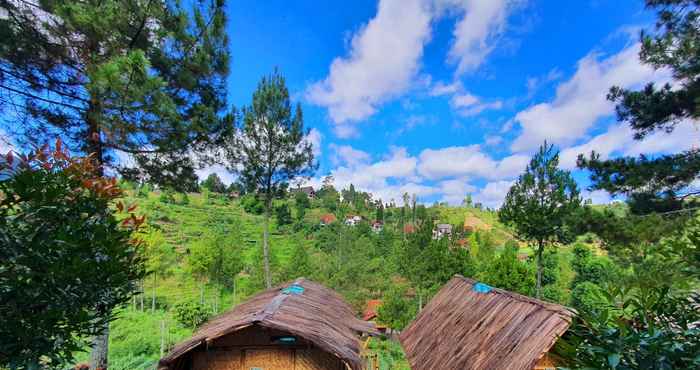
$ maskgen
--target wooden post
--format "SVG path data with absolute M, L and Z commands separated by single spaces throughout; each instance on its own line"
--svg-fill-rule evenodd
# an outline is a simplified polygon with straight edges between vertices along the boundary
M 165 321 L 161 319 L 160 324 L 161 333 L 160 350 L 160 357 L 162 358 L 164 354 L 165 348 Z

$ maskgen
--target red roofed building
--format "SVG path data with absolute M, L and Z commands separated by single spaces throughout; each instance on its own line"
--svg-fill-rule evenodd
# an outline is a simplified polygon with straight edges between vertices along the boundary
M 383 325 L 376 323 L 376 319 L 378 318 L 378 310 L 382 303 L 382 301 L 378 299 L 368 300 L 363 316 L 363 320 L 367 321 L 374 322 L 377 329 L 378 330 L 383 333 L 386 332 L 387 327 Z
M 337 220 L 334 214 L 325 214 L 320 217 L 321 226 L 322 225 L 328 225 L 336 221 Z
M 415 227 L 411 224 L 405 224 L 403 228 L 403 230 L 405 234 L 409 234 L 415 232 Z

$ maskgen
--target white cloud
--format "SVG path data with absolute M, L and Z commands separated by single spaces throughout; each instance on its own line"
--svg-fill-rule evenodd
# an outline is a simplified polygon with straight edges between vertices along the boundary
M 439 179 L 458 176 L 475 176 L 488 179 L 503 179 L 516 177 L 519 173 L 523 171 L 530 157 L 517 154 L 502 159 L 498 161 L 483 153 L 479 145 L 471 145 L 469 146 L 459 146 L 436 149 L 426 149 L 421 152 L 419 158 L 418 173 L 429 179 Z
M 530 160 L 529 156 L 519 154 L 515 154 L 504 158 L 499 161 L 497 166 L 490 176 L 485 176 L 486 178 L 495 179 L 499 179 L 512 178 L 516 177 L 522 173 L 525 169 Z
M 481 99 L 469 93 L 465 93 L 463 94 L 459 94 L 453 95 L 450 101 L 451 106 L 461 115 L 467 117 L 477 115 L 485 110 L 496 110 L 502 108 L 503 104 L 500 100 L 489 102 L 482 102 Z
M 370 166 L 368 170 L 372 175 L 384 178 L 390 177 L 403 178 L 407 178 L 414 175 L 417 161 L 415 157 L 410 156 L 405 148 L 401 147 L 390 147 L 391 153 L 387 159 L 376 163 Z
M 431 10 L 424 0 L 381 0 L 375 17 L 354 35 L 351 42 L 350 54 L 344 58 L 337 58 L 332 62 L 329 75 L 323 80 L 312 85 L 307 91 L 307 97 L 311 102 L 328 108 L 330 116 L 334 123 L 339 124 L 365 119 L 374 113 L 381 103 L 406 91 L 418 71 L 424 45 L 430 38 Z M 348 132 L 346 128 L 336 133 L 342 135 Z
M 433 96 L 437 96 L 450 95 L 455 94 L 463 90 L 463 86 L 461 82 L 457 81 L 447 84 L 441 81 L 437 81 L 432 87 L 429 92 L 429 95 Z
M 665 154 L 677 152 L 693 148 L 700 144 L 700 132 L 695 124 L 689 121 L 684 121 L 676 126 L 676 129 L 672 132 L 657 131 L 640 141 L 633 139 L 634 131 L 625 123 L 611 125 L 604 133 L 597 135 L 585 143 L 567 148 L 561 151 L 560 158 L 560 167 L 568 169 L 575 169 L 578 155 L 583 153 L 586 157 L 593 151 L 599 154 L 602 159 L 607 159 L 616 154 L 628 156 L 637 156 L 641 154 Z
M 343 165 L 351 167 L 355 167 L 362 164 L 367 163 L 370 159 L 370 155 L 363 151 L 355 149 L 348 145 L 337 145 L 333 143 L 328 146 L 333 152 L 330 158 L 332 164 L 336 166 Z
M 489 182 L 477 193 L 473 195 L 474 202 L 482 203 L 485 207 L 498 208 L 502 205 L 504 199 L 513 183 L 513 181 L 498 181 L 496 182 Z
M 382 199 L 387 202 L 393 199 L 397 201 L 401 199 L 401 195 L 406 192 L 420 196 L 428 196 L 436 193 L 440 190 L 433 186 L 422 183 L 415 173 L 417 159 L 409 155 L 405 148 L 399 147 L 392 147 L 388 156 L 381 160 L 373 163 L 363 162 L 355 162 L 352 166 L 346 165 L 338 167 L 330 171 L 334 179 L 334 186 L 339 189 L 347 188 L 352 183 L 357 189 L 371 193 L 375 199 Z M 307 183 L 314 186 L 320 186 L 320 179 L 311 179 Z
M 560 156 L 560 167 L 570 170 L 576 168 L 576 162 L 579 154 L 589 155 L 592 151 L 596 151 L 601 157 L 601 159 L 607 159 L 615 151 L 625 146 L 628 142 L 632 140 L 633 134 L 627 125 L 612 125 L 606 132 L 596 136 L 587 142 L 580 145 L 567 148 L 561 151 Z
M 586 191 L 584 190 L 581 195 L 583 200 L 591 200 L 592 204 L 608 204 L 613 200 L 609 193 L 604 190 Z
M 428 116 L 415 114 L 410 116 L 404 120 L 402 126 L 399 127 L 394 133 L 395 136 L 399 136 L 406 132 L 410 131 L 419 126 L 427 124 L 433 124 L 437 122 L 437 119 L 433 116 Z
M 450 0 L 441 2 L 461 7 L 464 14 L 463 18 L 455 25 L 453 32 L 454 40 L 448 55 L 448 61 L 457 64 L 457 75 L 472 71 L 479 67 L 495 47 L 494 42 L 504 29 L 508 7 L 510 0 L 471 0 L 459 1 Z
M 313 84 L 306 89 L 306 97 L 310 102 L 327 108 L 331 119 L 335 125 L 334 132 L 340 137 L 347 138 L 359 134 L 353 124 L 372 116 L 382 104 L 403 94 L 416 85 L 430 85 L 419 74 L 424 47 L 431 38 L 431 27 L 442 15 L 458 12 L 463 18 L 456 24 L 453 34 L 454 40 L 447 59 L 457 65 L 457 75 L 476 69 L 494 48 L 494 41 L 503 30 L 509 5 L 517 1 L 504 0 L 380 0 L 376 15 L 351 37 L 349 55 L 332 60 L 329 73 L 324 79 Z M 461 90 L 461 82 L 446 84 L 438 81 L 429 93 L 434 96 L 453 94 Z M 501 103 L 493 102 L 478 108 L 474 108 L 466 114 L 474 115 L 485 109 L 499 108 Z
M 537 104 L 518 113 L 515 118 L 522 128 L 522 132 L 511 145 L 511 150 L 516 151 L 533 150 L 545 140 L 563 146 L 569 145 L 586 135 L 589 129 L 600 119 L 613 113 L 614 105 L 605 98 L 610 86 L 634 87 L 646 81 L 664 79 L 665 72 L 655 73 L 650 67 L 640 64 L 638 56 L 640 44 L 634 44 L 611 56 L 603 59 L 596 53 L 591 53 L 579 61 L 574 76 L 558 86 L 555 98 L 550 102 Z
M 446 180 L 439 183 L 440 191 L 442 194 L 441 202 L 446 202 L 451 205 L 460 205 L 467 194 L 475 192 L 477 189 L 474 185 L 470 184 L 466 178 L 457 178 L 459 179 Z
M 483 175 L 487 173 L 496 166 L 495 162 L 488 156 L 480 151 L 480 145 L 472 145 L 468 146 L 457 146 L 438 149 L 425 149 L 420 154 L 420 162 L 418 168 L 419 173 L 429 179 L 436 179 L 473 174 Z
M 220 165 L 213 165 L 200 169 L 196 170 L 196 173 L 200 181 L 205 180 L 209 175 L 213 173 L 217 174 L 224 184 L 229 185 L 236 180 L 236 176 L 227 170 L 224 166 Z
M 670 134 L 663 131 L 657 131 L 649 135 L 643 141 L 631 141 L 624 151 L 624 155 L 635 156 L 644 153 L 649 153 L 664 154 L 675 153 L 693 148 L 697 148 L 700 143 L 700 128 L 697 123 L 690 121 L 685 121 L 678 124 Z
M 464 94 L 454 95 L 450 101 L 453 108 L 463 108 L 472 106 L 479 103 L 480 99 L 473 95 L 468 93 Z

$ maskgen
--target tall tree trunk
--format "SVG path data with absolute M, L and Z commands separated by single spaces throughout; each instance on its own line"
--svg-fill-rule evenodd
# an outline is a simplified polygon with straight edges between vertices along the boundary
M 103 167 L 104 163 L 104 148 L 101 139 L 101 132 L 100 123 L 102 112 L 102 107 L 98 97 L 90 97 L 90 102 L 85 117 L 87 124 L 87 135 L 85 149 L 88 154 L 91 154 L 99 166 L 98 169 L 98 175 L 102 176 L 104 173 Z
M 90 370 L 107 369 L 108 367 L 108 355 L 109 333 L 109 323 L 106 323 L 103 328 L 103 331 L 98 335 L 93 338 L 93 345 L 89 363 L 90 367 Z
M 270 199 L 266 199 L 264 221 L 263 246 L 263 259 L 264 269 L 266 288 L 268 289 L 272 287 L 271 276 L 270 272 L 269 251 L 269 223 L 271 203 Z
M 97 173 L 100 177 L 104 175 L 104 155 L 103 144 L 101 140 L 101 133 L 100 122 L 102 111 L 101 103 L 99 97 L 93 96 L 90 97 L 90 102 L 85 117 L 87 124 L 87 135 L 85 148 L 88 154 L 92 154 L 98 165 Z M 101 334 L 93 337 L 93 346 L 90 359 L 90 369 L 107 369 L 108 344 L 109 340 L 109 325 L 107 322 Z
M 152 299 L 151 312 L 153 313 L 155 312 L 156 298 L 157 278 L 157 273 L 154 272 L 154 285 L 152 291 Z
M 536 293 L 536 298 L 541 299 L 542 279 L 542 271 L 543 269 L 542 258 L 544 246 L 544 241 L 539 241 L 537 253 L 537 270 Z

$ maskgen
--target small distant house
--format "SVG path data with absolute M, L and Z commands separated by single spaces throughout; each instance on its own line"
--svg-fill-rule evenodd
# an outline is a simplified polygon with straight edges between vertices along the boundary
M 440 239 L 446 236 L 451 236 L 452 232 L 452 225 L 450 224 L 437 224 L 434 230 L 433 231 L 433 239 Z
M 529 259 L 529 255 L 526 253 L 518 253 L 517 257 L 519 261 L 525 262 L 526 261 Z
M 203 325 L 192 338 L 177 345 L 159 361 L 158 370 L 213 370 L 217 369 L 242 370 L 258 369 L 313 370 L 360 370 L 364 368 L 359 335 L 365 334 L 374 335 L 378 334 L 372 323 L 357 319 L 351 306 L 335 292 L 317 283 L 302 278 L 263 292 Z
M 320 222 L 322 226 L 325 226 L 330 224 L 336 221 L 337 220 L 334 214 L 323 214 L 320 218 Z
M 513 370 L 556 369 L 556 360 L 548 352 L 570 326 L 574 313 L 566 307 L 541 301 L 528 297 L 496 288 L 457 275 L 448 282 L 400 335 L 400 340 L 413 370 L 454 369 L 474 370 L 481 369 L 508 369 Z
M 294 195 L 299 192 L 306 194 L 310 199 L 311 199 L 315 198 L 316 194 L 314 188 L 311 186 L 307 186 L 305 187 L 298 187 L 290 190 L 290 193 Z
M 240 192 L 238 191 L 232 191 L 228 193 L 228 197 L 231 199 L 236 199 L 240 198 Z
M 378 310 L 382 303 L 382 301 L 378 299 L 368 300 L 363 315 L 363 320 L 374 323 L 377 330 L 381 333 L 385 333 L 388 328 L 384 325 L 377 323 L 378 314 Z
M 373 221 L 371 226 L 373 232 L 378 233 L 382 231 L 383 229 L 383 225 L 382 221 L 378 220 L 374 220 L 376 221 Z
M 349 226 L 355 226 L 361 222 L 362 221 L 362 217 L 358 215 L 348 215 L 345 220 L 345 224 Z
M 468 232 L 487 231 L 491 229 L 491 225 L 486 223 L 477 217 L 472 215 L 466 215 L 464 223 L 464 230 Z

